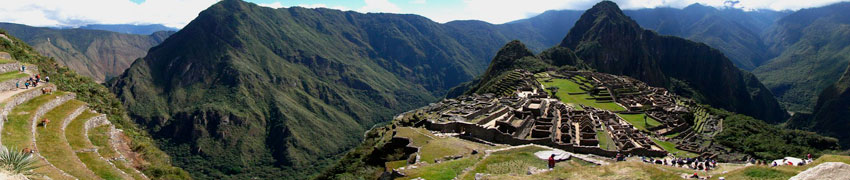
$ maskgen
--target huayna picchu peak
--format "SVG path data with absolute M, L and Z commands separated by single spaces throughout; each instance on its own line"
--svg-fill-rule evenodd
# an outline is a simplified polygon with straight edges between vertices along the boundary
M 845 179 L 850 173 L 850 135 L 844 132 L 850 125 L 850 14 L 849 2 L 765 1 L 683 2 L 630 0 L 583 2 L 534 0 L 522 1 L 490 1 L 360 0 L 356 1 L 256 0 L 175 1 L 97 0 L 78 6 L 59 0 L 3 2 L 0 36 L 0 179 L 405 179 Z

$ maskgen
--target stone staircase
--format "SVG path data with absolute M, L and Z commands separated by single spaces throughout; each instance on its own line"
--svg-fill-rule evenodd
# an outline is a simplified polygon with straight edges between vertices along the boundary
M 32 149 L 39 162 L 39 166 L 29 178 L 38 179 L 150 179 L 135 168 L 131 158 L 127 158 L 129 150 L 121 130 L 117 129 L 107 120 L 107 116 L 91 110 L 86 103 L 75 99 L 75 93 L 56 91 L 56 86 L 43 82 L 37 87 L 24 88 L 24 82 L 39 71 L 32 66 L 27 66 L 26 72 L 21 72 L 21 63 L 11 61 L 0 55 L 0 115 L 0 142 L 4 147 L 22 149 Z M 42 123 L 46 118 L 50 123 Z M 15 86 L 20 81 L 19 87 Z

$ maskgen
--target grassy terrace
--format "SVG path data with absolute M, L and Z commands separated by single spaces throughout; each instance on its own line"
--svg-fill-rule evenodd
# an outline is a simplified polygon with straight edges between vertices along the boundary
M 32 149 L 34 148 L 32 140 L 32 116 L 39 107 L 60 95 L 65 93 L 57 92 L 52 94 L 40 96 L 32 99 L 26 103 L 16 106 L 7 117 L 7 122 L 5 122 L 2 137 L 2 144 L 7 147 L 14 147 L 20 149 L 28 148 Z M 67 177 L 59 170 L 50 166 L 46 166 L 46 162 L 40 160 L 41 167 L 33 171 L 35 172 L 47 176 L 53 179 L 74 179 L 71 177 Z
M 43 118 L 49 119 L 52 122 L 46 126 L 39 126 L 36 130 L 36 142 L 39 148 L 41 154 L 45 159 L 56 167 L 75 177 L 82 179 L 97 179 L 98 177 L 90 170 L 84 166 L 70 146 L 66 143 L 67 141 L 64 135 L 64 131 L 61 129 L 61 125 L 68 116 L 84 104 L 83 102 L 75 100 L 71 100 L 47 112 Z
M 603 149 L 610 150 L 617 150 L 617 148 L 610 136 L 608 134 L 607 130 L 603 130 L 598 130 L 596 133 L 596 137 L 599 142 L 599 147 Z
M 73 151 L 77 151 L 87 149 L 96 148 L 85 136 L 85 123 L 90 119 L 98 115 L 97 114 L 89 111 L 84 111 L 71 122 L 66 129 L 65 135 Z M 76 154 L 83 163 L 98 176 L 104 179 L 130 179 L 130 177 L 124 177 L 120 170 L 113 167 L 106 161 L 100 158 L 99 154 L 95 152 L 77 152 Z
M 3 64 L 14 63 L 17 61 L 10 59 L 4 59 L 0 58 L 0 64 Z
M 18 71 L 10 71 L 12 72 L 8 72 L 0 74 L 0 82 L 2 82 L 14 79 L 23 78 L 28 76 L 29 75 Z M 24 86 L 23 82 L 21 82 L 20 86 Z M 0 64 L 2 64 L 1 62 Z
M 453 137 L 442 138 L 434 136 L 431 133 L 424 129 L 420 128 L 401 127 L 397 129 L 396 137 L 405 137 L 409 138 L 413 141 L 413 145 L 421 148 L 420 155 L 421 160 L 429 163 L 433 163 L 435 159 L 441 159 L 446 156 L 461 155 L 468 155 L 474 149 L 481 150 L 493 148 L 492 147 L 481 144 L 466 141 Z
M 89 138 L 92 144 L 97 148 L 100 155 L 105 158 L 109 159 L 114 158 L 119 156 L 118 152 L 114 150 L 109 142 L 110 137 L 109 134 L 110 126 L 100 126 L 89 130 Z M 133 170 L 132 166 L 126 161 L 119 160 L 111 161 L 117 168 L 133 177 L 133 179 L 145 179 L 138 172 Z
M 675 144 L 670 142 L 659 140 L 652 138 L 650 139 L 657 144 L 659 146 L 668 152 L 673 154 L 679 157 L 696 157 L 699 155 L 694 153 L 677 149 Z
M 547 161 L 537 158 L 534 154 L 535 152 L 548 150 L 548 149 L 532 146 L 526 147 L 496 152 L 495 152 L 475 165 L 473 170 L 464 174 L 464 176 L 460 179 L 474 179 L 476 173 L 481 173 L 492 174 L 486 178 L 489 179 L 519 179 L 542 179 L 540 178 L 529 178 L 530 176 L 525 175 L 529 167 L 535 167 L 539 169 L 547 169 Z M 566 169 L 592 166 L 593 164 L 574 158 L 569 160 L 556 163 L 556 169 Z M 550 179 L 558 179 L 556 178 L 547 178 Z

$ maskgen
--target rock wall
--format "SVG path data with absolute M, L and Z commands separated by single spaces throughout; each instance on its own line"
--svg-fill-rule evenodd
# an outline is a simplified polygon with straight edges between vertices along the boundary
M 19 71 L 22 65 L 16 62 L 14 63 L 0 64 L 0 73 L 3 73 L 15 71 Z M 1 56 L 3 55 L 0 55 L 0 59 L 5 59 Z M 10 57 L 9 59 L 11 59 Z
M 592 154 L 609 157 L 615 157 L 618 153 L 656 157 L 662 157 L 667 155 L 667 151 L 661 151 L 638 148 L 618 151 L 610 151 L 594 146 L 577 146 L 570 144 L 557 143 L 548 138 L 530 139 L 518 139 L 508 134 L 503 133 L 495 129 L 485 128 L 476 124 L 461 122 L 437 123 L 427 122 L 423 125 L 428 129 L 438 131 L 444 133 L 462 133 L 486 141 L 494 143 L 505 144 L 516 146 L 520 145 L 533 144 L 543 145 L 560 149 L 571 152 L 577 153 Z
M 0 112 L 0 133 L 2 133 L 4 123 L 7 121 L 7 116 L 15 107 L 43 94 L 41 90 L 43 88 L 47 88 L 56 89 L 55 85 L 49 84 L 48 85 L 36 88 L 34 88 L 18 94 L 8 99 L 2 103 L 3 108 Z
M 66 127 L 77 117 L 85 110 L 88 108 L 87 105 L 82 105 L 73 112 L 68 116 L 64 119 L 61 129 L 64 131 L 65 131 Z

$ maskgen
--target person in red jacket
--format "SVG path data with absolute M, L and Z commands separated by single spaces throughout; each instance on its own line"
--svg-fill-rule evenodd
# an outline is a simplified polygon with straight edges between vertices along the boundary
M 555 166 L 555 158 L 554 160 L 555 154 L 553 154 L 549 157 L 548 162 L 548 164 L 549 170 L 553 170 Z

